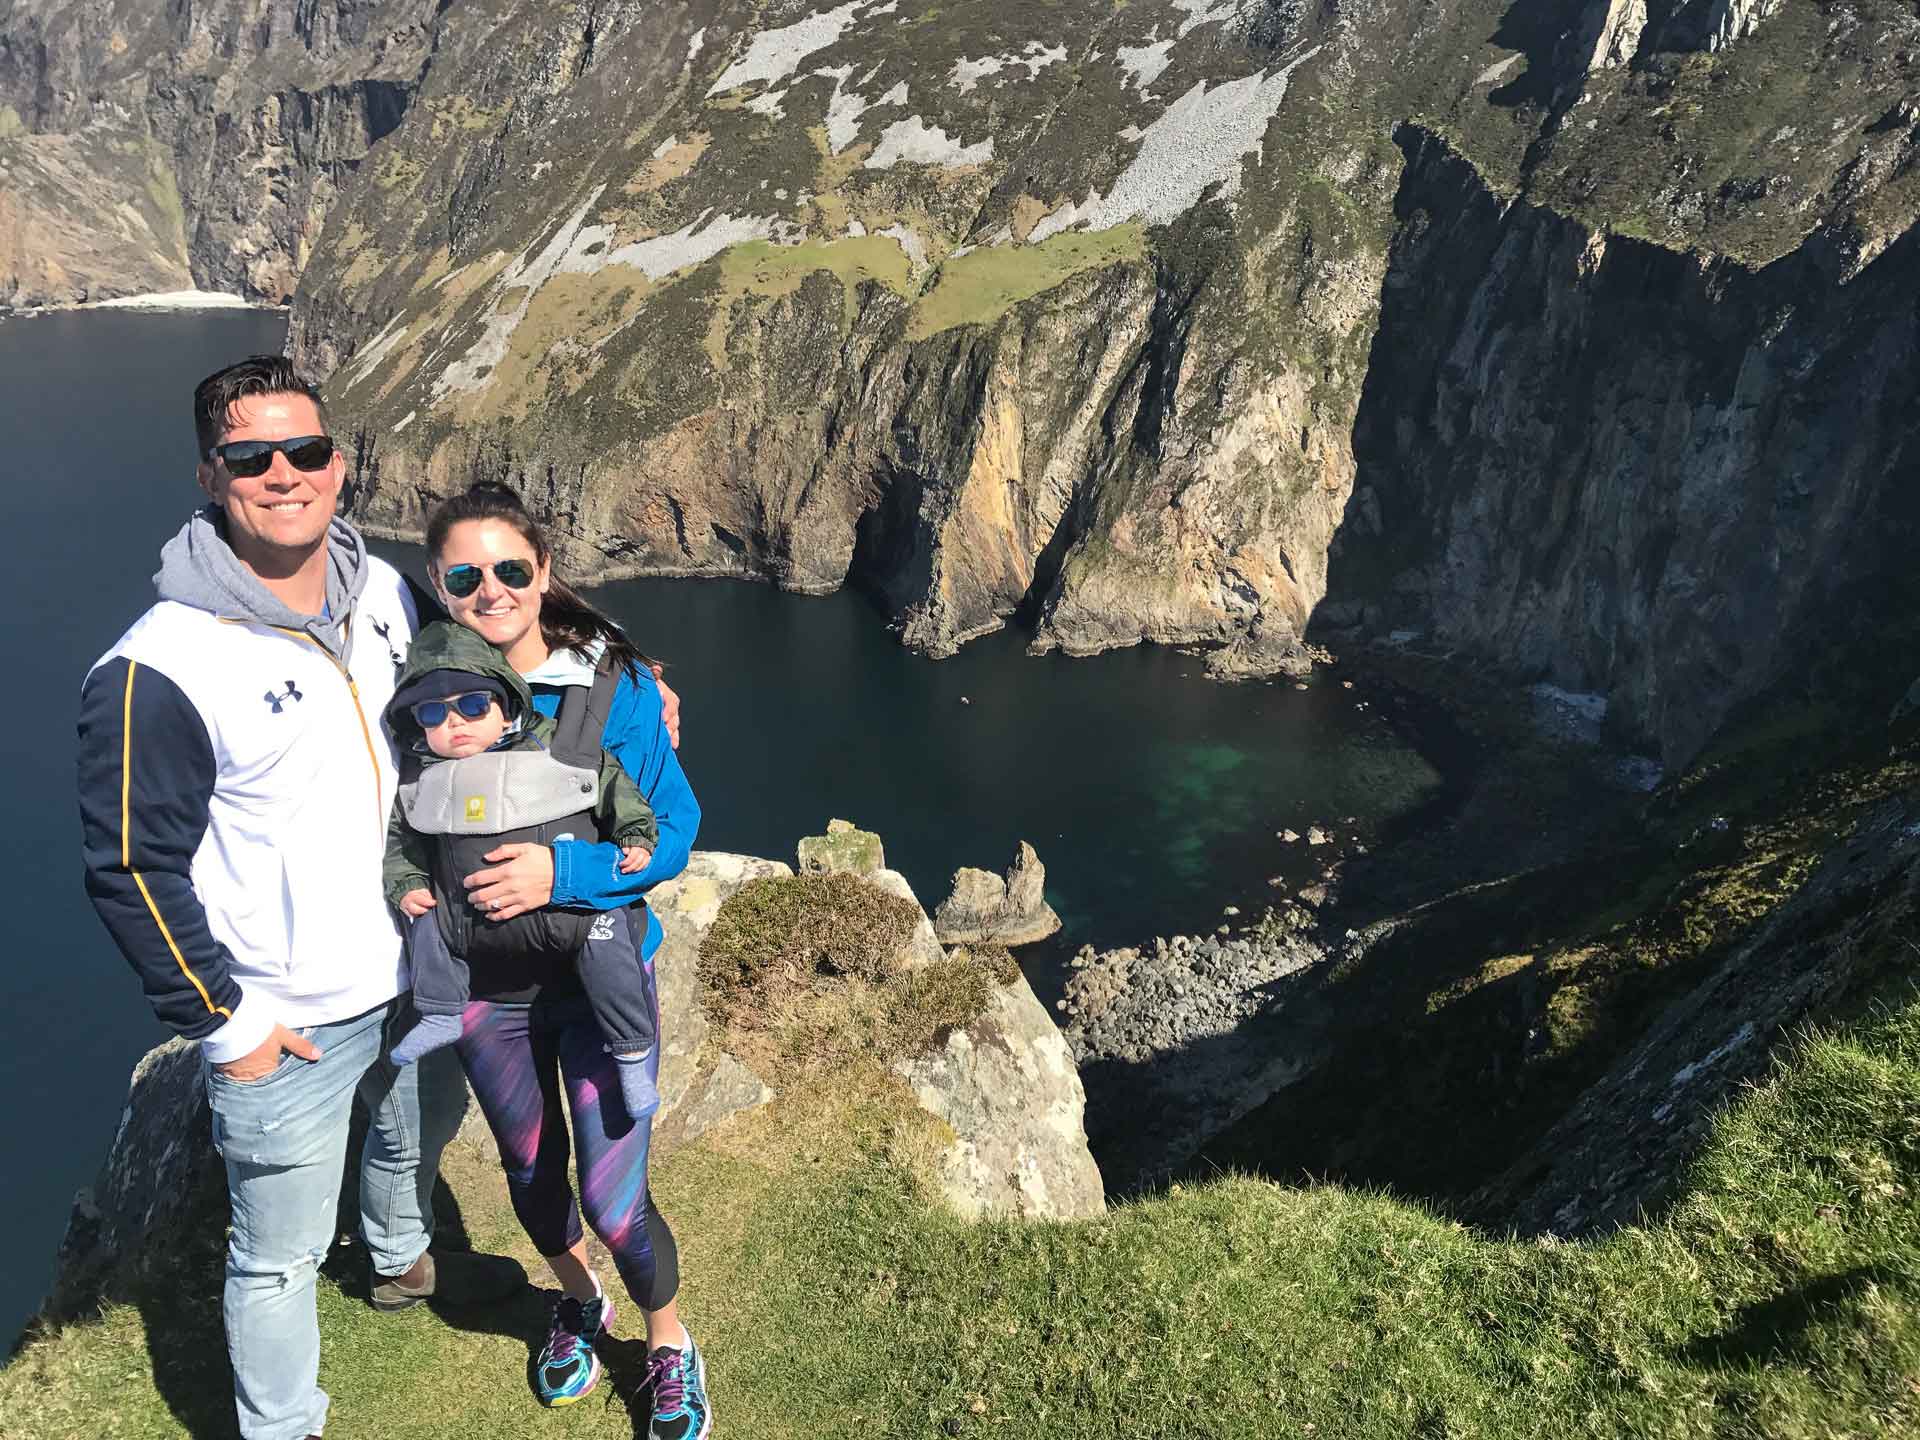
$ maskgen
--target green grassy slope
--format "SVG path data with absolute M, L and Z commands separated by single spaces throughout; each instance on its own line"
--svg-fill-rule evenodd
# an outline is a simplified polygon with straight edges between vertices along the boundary
M 1382 1195 L 1226 1178 L 1119 1208 L 1097 1223 L 964 1225 L 936 1209 L 915 1177 L 915 1124 L 902 1100 L 856 1062 L 661 1162 L 656 1189 L 683 1242 L 685 1311 L 710 1357 L 720 1433 L 730 1436 L 1020 1434 L 1047 1436 L 1816 1436 L 1913 1434 L 1920 1417 L 1920 999 L 1904 987 L 1860 1024 L 1803 1039 L 1770 1079 L 1723 1115 L 1679 1202 L 1662 1222 L 1592 1243 L 1522 1244 L 1491 1239 Z M 526 1369 L 544 1319 L 540 1297 L 479 1313 L 379 1317 L 363 1305 L 351 1255 L 344 1247 L 322 1288 L 323 1382 L 335 1398 L 333 1434 L 395 1436 L 633 1434 L 629 1402 L 643 1363 L 631 1314 L 605 1349 L 614 1382 L 573 1411 L 542 1413 L 527 1394 Z M 210 1237 L 97 1318 L 37 1337 L 0 1372 L 0 1432 L 12 1437 L 221 1435 L 231 1431 L 217 1308 L 217 1241 Z M 481 1147 L 457 1147 L 445 1171 L 475 1243 L 535 1260 L 512 1226 L 498 1169 Z

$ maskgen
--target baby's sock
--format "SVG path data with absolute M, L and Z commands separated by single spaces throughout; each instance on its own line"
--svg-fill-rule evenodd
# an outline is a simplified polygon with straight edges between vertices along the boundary
M 648 1071 L 646 1062 L 653 1052 L 649 1050 L 633 1054 L 615 1054 L 622 1095 L 629 1116 L 636 1120 L 644 1119 L 659 1108 L 661 1100 L 654 1082 Z
M 400 1065 L 412 1064 L 424 1056 L 457 1041 L 462 1031 L 462 1017 L 450 1014 L 429 1014 L 419 1016 L 413 1028 L 392 1048 L 391 1057 L 394 1063 Z

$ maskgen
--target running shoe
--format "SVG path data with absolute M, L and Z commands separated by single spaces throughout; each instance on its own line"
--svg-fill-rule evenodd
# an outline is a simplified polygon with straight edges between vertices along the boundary
M 603 1293 L 586 1302 L 565 1296 L 556 1304 L 550 1333 L 536 1363 L 536 1393 L 542 1404 L 552 1407 L 573 1404 L 594 1390 L 602 1373 L 602 1365 L 592 1346 L 611 1323 L 614 1311 L 612 1299 Z
M 706 1440 L 710 1429 L 710 1413 L 703 1359 L 689 1333 L 684 1350 L 662 1346 L 649 1353 L 647 1383 L 651 1390 L 652 1413 L 648 1433 L 649 1440 Z

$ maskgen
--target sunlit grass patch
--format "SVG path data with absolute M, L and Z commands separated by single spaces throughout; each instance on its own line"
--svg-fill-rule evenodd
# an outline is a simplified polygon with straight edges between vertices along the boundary
M 1076 273 L 1145 256 L 1144 229 L 1136 223 L 1093 232 L 1062 232 L 1036 245 L 1016 244 L 982 246 L 942 264 L 935 284 L 916 304 L 908 326 L 908 339 L 920 339 L 957 326 L 990 323 L 1015 305 L 1056 286 Z

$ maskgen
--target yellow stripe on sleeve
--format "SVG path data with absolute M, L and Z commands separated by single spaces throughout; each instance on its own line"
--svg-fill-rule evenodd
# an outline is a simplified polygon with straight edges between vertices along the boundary
M 130 866 L 131 711 L 137 663 L 129 660 L 123 712 L 122 798 L 122 862 L 135 881 L 154 921 L 181 971 L 190 981 L 210 1012 L 232 1018 L 231 1009 L 214 1004 L 207 989 L 189 967 L 157 907 L 142 876 Z

